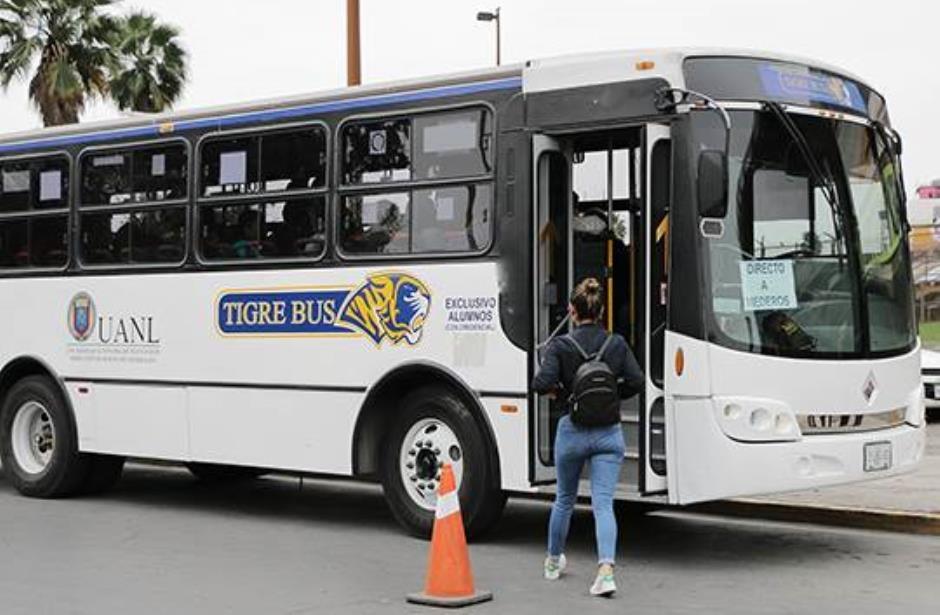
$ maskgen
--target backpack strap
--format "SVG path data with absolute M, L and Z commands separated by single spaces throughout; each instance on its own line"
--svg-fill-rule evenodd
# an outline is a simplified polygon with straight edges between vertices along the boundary
M 601 360 L 607 348 L 613 339 L 613 335 L 608 335 L 600 348 L 596 353 L 592 354 L 587 353 L 584 349 L 575 339 L 571 334 L 564 336 L 576 349 L 585 361 L 596 360 Z
M 608 334 L 604 342 L 601 347 L 594 356 L 595 359 L 602 360 L 605 352 L 612 340 L 614 336 L 612 334 Z
M 592 359 L 592 356 L 587 353 L 584 349 L 575 339 L 572 335 L 569 334 L 564 336 L 574 347 L 579 353 L 586 362 Z

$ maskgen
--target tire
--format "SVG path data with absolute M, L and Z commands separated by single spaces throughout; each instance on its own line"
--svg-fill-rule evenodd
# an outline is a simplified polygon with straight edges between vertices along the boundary
M 110 491 L 121 477 L 125 461 L 125 457 L 96 454 L 86 454 L 88 466 L 88 471 L 80 490 L 82 494 L 94 495 Z
M 253 480 L 262 476 L 267 472 L 263 469 L 252 467 L 228 465 L 204 463 L 198 462 L 185 463 L 186 468 L 199 480 L 203 482 L 210 483 L 238 482 L 243 481 Z
M 458 488 L 462 517 L 468 538 L 481 537 L 499 518 L 505 504 L 505 494 L 496 487 L 496 475 L 487 441 L 472 413 L 458 396 L 444 386 L 427 386 L 410 393 L 402 402 L 399 414 L 384 442 L 381 475 L 385 496 L 393 516 L 410 534 L 426 539 L 430 537 L 433 526 L 435 493 L 439 483 L 439 465 L 446 461 L 453 465 Z
M 68 496 L 80 491 L 88 472 L 88 458 L 78 452 L 76 428 L 72 416 L 58 387 L 50 378 L 43 376 L 30 376 L 14 383 L 0 408 L 0 455 L 7 477 L 19 492 L 29 497 L 48 498 Z

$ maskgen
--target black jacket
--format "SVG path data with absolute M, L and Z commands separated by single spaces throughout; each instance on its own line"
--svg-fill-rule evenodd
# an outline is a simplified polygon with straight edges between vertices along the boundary
M 544 357 L 533 381 L 533 388 L 537 393 L 546 394 L 561 386 L 566 391 L 571 391 L 575 373 L 584 361 L 583 357 L 566 336 L 561 336 L 553 339 L 546 348 Z M 645 377 L 627 343 L 621 335 L 614 334 L 602 357 L 620 381 L 620 393 L 622 398 L 627 398 L 638 393 L 643 389 Z M 606 329 L 596 324 L 585 324 L 575 328 L 571 334 L 574 338 L 589 355 L 595 353 L 600 349 L 607 337 Z

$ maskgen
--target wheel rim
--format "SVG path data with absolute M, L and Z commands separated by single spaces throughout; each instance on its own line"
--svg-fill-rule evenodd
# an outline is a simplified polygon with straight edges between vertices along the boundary
M 400 476 L 406 492 L 413 502 L 423 509 L 430 511 L 435 511 L 437 500 L 437 491 L 440 485 L 441 469 L 444 463 L 449 463 L 453 470 L 458 490 L 462 481 L 464 453 L 462 445 L 453 430 L 441 420 L 432 418 L 418 420 L 407 432 L 400 451 Z
M 28 401 L 20 406 L 16 412 L 13 422 L 11 431 L 12 447 L 15 460 L 22 470 L 28 474 L 35 475 L 40 474 L 48 468 L 53 456 L 55 440 L 55 427 L 45 406 L 37 401 Z

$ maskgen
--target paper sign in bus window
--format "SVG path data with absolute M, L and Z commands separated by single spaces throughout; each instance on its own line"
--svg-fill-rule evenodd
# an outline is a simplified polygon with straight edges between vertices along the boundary
M 369 133 L 369 155 L 382 155 L 386 154 L 387 148 L 387 136 L 385 130 L 376 130 Z
M 166 171 L 166 158 L 165 154 L 157 154 L 152 156 L 151 161 L 151 175 L 155 177 L 160 176 L 164 176 Z
M 436 199 L 436 220 L 444 222 L 449 221 L 453 221 L 455 217 L 455 204 L 454 197 L 440 197 Z
M 124 156 L 120 154 L 113 154 L 115 155 L 98 156 L 94 157 L 92 162 L 94 167 L 113 166 L 122 166 L 124 163 Z
M 476 122 L 469 120 L 448 122 L 443 124 L 428 126 L 423 131 L 423 153 L 442 153 L 472 150 L 477 148 L 479 143 L 477 135 L 478 127 Z
M 12 172 L 4 172 L 2 180 L 3 192 L 7 193 L 24 192 L 29 191 L 30 185 L 30 171 L 14 171 Z
M 380 212 L 379 211 L 379 202 L 363 201 L 361 208 L 361 219 L 363 225 L 374 225 L 379 223 Z
M 785 260 L 740 261 L 740 268 L 745 311 L 780 310 L 794 309 L 798 307 L 795 290 L 795 282 L 792 261 Z
M 40 201 L 56 201 L 61 200 L 62 194 L 62 175 L 61 171 L 46 171 L 40 173 Z
M 229 184 L 242 184 L 246 183 L 247 171 L 247 151 L 235 151 L 233 152 L 225 152 L 220 155 L 220 184 L 224 185 Z

